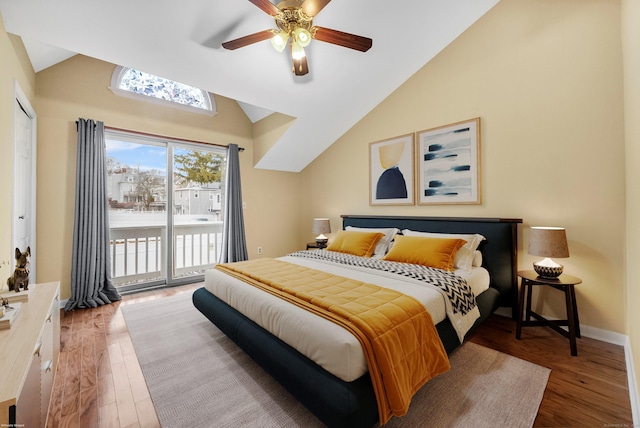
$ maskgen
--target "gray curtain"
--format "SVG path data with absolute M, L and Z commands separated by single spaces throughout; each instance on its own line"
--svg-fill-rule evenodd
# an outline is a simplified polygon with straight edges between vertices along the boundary
M 122 299 L 111 280 L 111 262 L 110 257 L 106 161 L 106 150 L 104 134 L 104 124 L 98 121 L 79 119 L 77 123 L 78 135 L 76 171 L 76 191 L 71 280 L 71 296 L 65 307 L 66 312 L 75 309 L 101 306 Z
M 239 160 L 239 151 L 238 146 L 234 144 L 228 145 L 226 176 L 225 181 L 226 185 L 223 227 L 223 231 L 222 248 L 220 258 L 220 263 L 226 263 L 247 260 L 248 256 L 246 244 L 245 232 L 243 216 L 242 197 Z

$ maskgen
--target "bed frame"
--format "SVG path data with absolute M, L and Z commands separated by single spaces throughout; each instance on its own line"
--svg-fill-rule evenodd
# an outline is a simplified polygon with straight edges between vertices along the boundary
M 193 305 L 239 346 L 324 423 L 330 427 L 372 427 L 378 419 L 376 399 L 368 373 L 353 382 L 346 382 L 329 373 L 312 361 L 256 324 L 209 292 L 203 287 L 193 293 Z M 487 239 L 480 246 L 483 256 L 483 266 L 490 272 L 491 286 L 476 299 L 481 315 L 467 335 L 485 320 L 499 307 L 510 307 L 515 320 L 517 295 L 517 224 L 523 221 L 519 219 L 367 216 L 343 215 L 343 227 L 349 226 L 379 228 L 394 227 L 429 232 L 456 233 L 480 233 Z M 450 322 L 446 320 L 435 325 L 448 354 L 460 345 L 457 335 Z

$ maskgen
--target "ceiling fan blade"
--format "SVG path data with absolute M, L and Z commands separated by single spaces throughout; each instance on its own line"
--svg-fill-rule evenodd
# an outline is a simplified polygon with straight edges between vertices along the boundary
M 348 48 L 364 52 L 368 51 L 372 46 L 372 39 L 335 30 L 319 27 L 313 27 L 311 32 L 314 39 L 321 41 L 338 45 Z
M 332 0 L 305 0 L 301 7 L 302 12 L 309 17 L 314 17 Z
M 255 43 L 265 40 L 270 39 L 274 34 L 272 30 L 265 30 L 260 32 L 252 34 L 236 39 L 222 43 L 222 46 L 226 49 L 233 50 Z
M 272 3 L 268 0 L 249 0 L 249 1 L 269 15 L 274 16 L 280 13 L 281 11 Z

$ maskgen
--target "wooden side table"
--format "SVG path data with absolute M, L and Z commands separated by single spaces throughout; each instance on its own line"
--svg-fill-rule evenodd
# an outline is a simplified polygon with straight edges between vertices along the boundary
M 551 328 L 555 331 L 568 338 L 570 342 L 571 356 L 577 356 L 577 349 L 576 338 L 581 338 L 577 307 L 574 286 L 580 284 L 582 280 L 574 276 L 563 274 L 556 278 L 545 278 L 540 276 L 533 270 L 525 270 L 517 272 L 521 282 L 518 305 L 518 314 L 516 332 L 516 338 L 520 340 L 522 327 L 533 326 L 546 326 Z M 532 287 L 538 285 L 545 285 L 563 291 L 565 295 L 567 320 L 549 320 L 531 310 Z M 524 310 L 525 296 L 525 291 L 527 296 L 526 309 L 526 313 Z M 568 326 L 568 331 L 564 330 L 559 326 Z M 523 321 L 523 311 L 525 316 Z M 532 316 L 536 320 L 531 320 Z
M 326 244 L 322 245 L 323 244 L 318 244 L 314 241 L 315 242 L 309 242 L 306 244 L 306 248 L 307 250 L 312 249 L 322 249 L 327 247 L 327 245 Z

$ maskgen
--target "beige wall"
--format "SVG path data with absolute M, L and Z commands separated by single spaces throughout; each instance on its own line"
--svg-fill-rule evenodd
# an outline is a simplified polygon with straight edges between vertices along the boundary
M 274 113 L 256 122 L 253 126 L 254 148 L 254 164 L 257 164 L 273 145 L 286 131 L 293 122 L 295 118 L 279 113 Z
M 640 3 L 636 0 L 622 0 L 622 33 L 624 65 L 625 113 L 626 167 L 627 175 L 626 270 L 628 331 L 634 362 L 636 378 L 636 385 L 640 385 L 640 311 L 636 310 L 640 302 L 640 248 L 640 184 Z
M 216 96 L 218 115 L 212 117 L 199 115 L 116 96 L 108 88 L 115 65 L 78 55 L 64 62 L 39 72 L 37 76 L 38 148 L 38 278 L 39 282 L 61 280 L 61 295 L 63 299 L 70 297 L 70 273 L 75 190 L 76 120 L 80 117 L 103 121 L 108 126 L 158 134 L 167 136 L 221 144 L 235 143 L 246 150 L 240 154 L 242 173 L 243 198 L 246 203 L 245 222 L 250 256 L 255 258 L 257 245 L 264 248 L 263 256 L 276 256 L 298 249 L 303 245 L 304 239 L 285 231 L 297 229 L 298 218 L 295 207 L 300 185 L 293 173 L 274 172 L 253 169 L 252 125 L 235 101 Z
M 15 103 L 14 87 L 16 82 L 27 97 L 31 106 L 35 108 L 35 96 L 36 78 L 21 40 L 17 37 L 6 33 L 1 14 L 0 16 L 0 155 L 0 284 L 4 284 L 6 278 L 11 274 L 10 265 L 13 261 L 12 236 L 12 196 L 13 174 L 14 107 Z
M 333 229 L 340 228 L 340 214 L 417 215 L 511 217 L 525 219 L 520 235 L 519 268 L 530 269 L 534 259 L 526 253 L 528 227 L 534 225 L 553 225 L 567 227 L 571 258 L 561 260 L 567 273 L 581 277 L 584 282 L 576 288 L 581 325 L 626 334 L 626 318 L 623 255 L 625 204 L 622 65 L 620 41 L 620 2 L 608 0 L 503 0 L 369 114 L 303 172 L 310 187 L 307 216 L 330 215 Z M 368 143 L 463 120 L 481 116 L 482 135 L 482 205 L 451 206 L 370 207 L 368 203 Z M 564 316 L 564 298 L 553 290 L 545 290 L 545 304 L 537 307 L 548 316 Z

